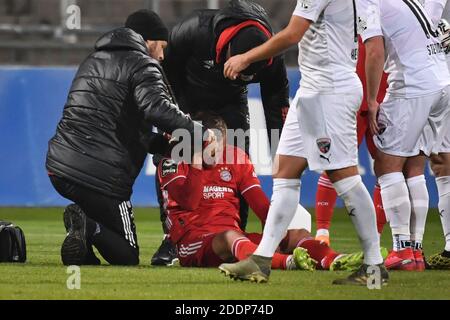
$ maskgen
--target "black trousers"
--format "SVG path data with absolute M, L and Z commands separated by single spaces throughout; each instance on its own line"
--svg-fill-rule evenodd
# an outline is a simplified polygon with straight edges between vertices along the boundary
M 139 263 L 139 249 L 134 221 L 134 217 L 131 202 L 127 199 L 120 199 L 109 197 L 74 183 L 66 179 L 51 174 L 50 179 L 54 187 L 59 194 L 77 204 L 83 210 L 87 217 L 87 223 L 88 239 L 88 243 L 95 246 L 106 261 L 115 265 L 135 265 Z
M 196 111 L 211 111 L 223 118 L 226 124 L 228 129 L 240 129 L 247 131 L 250 127 L 250 122 L 248 106 L 246 103 L 238 106 L 235 105 L 226 107 L 218 110 L 189 110 L 190 114 L 195 114 Z M 167 216 L 167 214 L 163 206 L 164 202 L 158 177 L 155 174 L 155 185 L 160 211 L 160 219 L 162 223 L 162 227 L 165 234 L 168 234 L 168 229 L 165 223 Z M 240 203 L 240 228 L 245 231 L 248 219 L 249 206 L 241 194 L 239 195 Z M 237 145 L 242 143 L 236 139 L 232 141 L 227 142 L 238 147 L 244 148 L 247 155 L 249 155 L 249 146 L 250 144 L 249 135 L 246 135 L 244 145 Z M 160 155 L 153 155 L 153 163 L 157 166 L 162 158 Z

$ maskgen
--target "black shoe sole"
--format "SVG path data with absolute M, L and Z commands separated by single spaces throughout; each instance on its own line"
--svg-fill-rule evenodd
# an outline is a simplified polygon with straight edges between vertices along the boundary
M 86 247 L 85 242 L 78 237 L 72 235 L 68 235 L 65 239 L 62 245 L 61 250 L 61 258 L 64 265 L 83 265 L 85 260 L 87 251 Z
M 70 216 L 70 225 L 69 232 L 63 243 L 61 247 L 61 258 L 64 265 L 81 265 L 85 262 L 87 253 L 86 232 L 86 217 L 79 207 L 76 205 L 69 205 L 66 209 L 64 215 L 66 218 L 66 211 L 68 216 Z

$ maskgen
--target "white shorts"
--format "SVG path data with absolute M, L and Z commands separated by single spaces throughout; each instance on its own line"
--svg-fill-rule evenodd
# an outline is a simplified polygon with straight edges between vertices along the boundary
M 360 106 L 362 98 L 362 88 L 356 88 L 353 92 L 340 94 L 325 94 L 298 90 L 289 110 L 279 143 L 277 154 L 294 156 L 306 158 L 310 169 L 315 171 L 334 170 L 358 165 L 358 156 L 356 124 L 356 113 Z
M 449 126 L 450 106 L 450 85 L 437 93 L 422 97 L 408 99 L 389 97 L 381 104 L 378 120 L 380 131 L 374 138 L 374 142 L 377 148 L 383 152 L 390 155 L 406 157 L 416 156 L 422 151 L 428 156 L 432 153 L 438 153 L 443 144 L 445 134 Z

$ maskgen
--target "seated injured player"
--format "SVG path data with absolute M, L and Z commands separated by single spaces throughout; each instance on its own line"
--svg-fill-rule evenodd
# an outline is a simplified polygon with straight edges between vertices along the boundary
M 203 153 L 194 154 L 191 164 L 181 161 L 177 162 L 167 157 L 158 166 L 158 176 L 168 215 L 166 221 L 171 241 L 176 245 L 177 254 L 182 267 L 216 267 L 223 263 L 243 260 L 254 252 L 262 237 L 262 233 L 248 233 L 240 230 L 239 201 L 239 193 L 243 196 L 264 226 L 270 204 L 268 198 L 262 189 L 251 162 L 243 150 L 226 143 L 226 125 L 220 117 L 204 113 L 195 118 L 205 126 L 215 131 L 218 138 L 212 147 L 214 156 L 207 161 L 210 165 L 206 165 Z M 311 215 L 300 206 L 272 261 L 272 269 L 293 269 L 312 270 L 316 269 L 331 270 L 355 270 L 363 263 L 363 253 L 339 254 L 323 243 L 314 239 L 310 233 Z

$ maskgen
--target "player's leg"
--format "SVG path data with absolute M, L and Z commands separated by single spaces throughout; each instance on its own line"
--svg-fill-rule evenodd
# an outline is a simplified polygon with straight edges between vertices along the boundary
M 164 201 L 161 189 L 159 180 L 157 175 L 155 175 L 155 188 L 159 207 L 160 215 L 160 219 L 162 226 L 163 233 L 164 233 L 162 242 L 157 250 L 154 254 L 151 259 L 151 265 L 160 266 L 170 266 L 174 264 L 177 260 L 176 252 L 175 247 L 171 241 L 169 235 L 166 224 L 167 213 L 164 207 Z M 161 155 L 156 154 L 152 156 L 153 163 L 157 168 L 162 158 Z
M 382 201 L 381 193 L 381 189 L 378 183 L 377 183 L 374 188 L 373 193 L 372 195 L 375 208 L 376 215 L 377 229 L 379 236 L 381 237 L 385 224 L 387 223 L 386 216 L 383 206 Z
M 431 161 L 432 169 L 435 174 L 439 198 L 438 208 L 444 233 L 445 243 L 445 247 L 442 253 L 431 256 L 429 260 L 430 267 L 437 269 L 450 269 L 450 110 L 448 106 L 450 105 L 450 87 L 446 87 L 438 107 L 446 112 L 446 117 L 442 117 L 442 121 L 433 121 L 430 123 L 435 124 L 435 128 L 430 132 L 438 132 L 436 142 L 436 147 L 432 149 L 431 156 Z M 437 116 L 439 117 L 440 112 L 436 112 Z
M 358 150 L 356 124 L 356 113 L 362 98 L 362 89 L 361 92 L 336 95 L 306 95 L 301 99 L 302 103 L 300 126 L 305 128 L 305 141 L 310 142 L 307 146 L 308 163 L 311 170 L 325 170 L 337 193 L 343 200 L 358 233 L 364 253 L 365 265 L 381 265 L 383 261 L 380 252 L 378 235 L 376 229 L 375 212 L 370 195 L 362 182 L 357 169 L 358 157 Z M 341 283 L 352 281 L 352 279 L 347 279 Z M 307 123 L 313 119 L 312 124 Z
M 431 165 L 436 177 L 436 181 L 439 197 L 438 208 L 443 230 L 445 242 L 444 250 L 440 253 L 435 254 L 428 259 L 429 266 L 433 269 L 450 269 L 450 133 L 448 133 L 445 142 L 448 147 L 437 155 L 431 155 Z
M 386 215 L 383 208 L 381 193 L 381 189 L 379 183 L 377 182 L 373 190 L 372 196 L 376 214 L 377 228 L 378 232 L 381 238 L 382 232 L 387 221 L 386 219 Z M 367 148 L 372 159 L 376 159 L 377 149 L 374 143 L 373 137 L 370 132 L 370 129 L 366 128 L 365 136 L 366 138 L 366 142 Z M 367 116 L 365 119 L 367 120 Z
M 416 271 L 421 271 L 425 270 L 425 263 L 422 248 L 422 244 L 429 204 L 429 197 L 424 174 L 424 169 L 426 161 L 426 155 L 420 155 L 408 159 L 405 165 L 404 171 L 404 175 L 406 179 L 406 183 L 408 188 L 411 205 L 411 218 L 410 223 L 411 243 L 411 247 L 413 251 L 415 262 Z
M 324 242 L 330 245 L 329 234 L 329 230 L 337 196 L 337 194 L 333 186 L 326 173 L 322 173 L 318 182 L 318 189 L 316 195 L 316 202 L 315 206 L 316 210 L 316 239 Z M 360 146 L 368 131 L 367 111 L 362 111 L 361 108 L 357 113 L 357 135 L 358 147 Z M 377 226 L 378 224 L 378 209 L 377 211 Z
M 233 230 L 229 230 L 215 236 L 214 238 L 212 247 L 216 255 L 218 255 L 224 262 L 241 261 L 246 259 L 254 253 L 260 243 L 262 236 L 261 234 L 245 234 Z M 310 263 L 303 265 L 304 261 L 296 261 L 295 257 L 291 254 L 287 254 L 279 252 L 275 252 L 272 258 L 271 265 L 271 269 L 293 270 L 301 268 L 312 268 L 313 266 L 310 259 L 305 262 Z M 224 269 L 224 273 L 228 273 L 228 269 Z M 226 274 L 231 276 L 233 274 Z
M 410 224 L 411 214 L 411 205 L 408 188 L 403 173 L 403 168 L 408 158 L 388 155 L 380 151 L 374 166 L 380 167 L 378 171 L 380 175 L 378 179 L 381 189 L 381 195 L 384 208 L 387 217 L 391 228 L 393 240 L 393 250 L 385 262 L 388 269 L 414 270 L 415 266 L 413 253 L 411 249 Z
M 94 245 L 99 251 L 102 256 L 111 264 L 128 265 L 134 265 L 139 263 L 139 248 L 137 242 L 136 232 L 131 204 L 129 201 L 122 201 L 112 198 L 103 195 L 72 183 L 64 179 L 52 175 L 51 180 L 56 189 L 60 194 L 76 203 L 79 207 L 74 209 L 70 219 L 69 233 L 64 241 L 61 251 L 62 257 L 64 264 L 86 264 L 88 259 L 89 244 Z
M 319 179 L 317 188 L 316 197 L 315 207 L 316 219 L 316 239 L 325 242 L 328 246 L 330 243 L 329 230 L 337 197 L 337 194 L 333 186 L 326 173 L 322 173 Z
M 415 270 L 414 256 L 411 247 L 410 222 L 411 218 L 411 202 L 407 183 L 403 172 L 407 159 L 419 155 L 421 146 L 421 137 L 428 120 L 431 108 L 438 100 L 439 94 L 413 99 L 397 99 L 391 97 L 381 104 L 378 121 L 381 131 L 373 138 L 378 150 L 375 160 L 375 169 L 381 189 L 382 203 L 392 231 L 393 241 L 393 250 L 386 260 L 386 266 L 390 269 Z
M 344 200 L 345 205 L 358 234 L 364 253 L 364 263 L 368 265 L 379 265 L 383 263 L 383 259 L 380 253 L 379 237 L 377 232 L 376 223 L 376 215 L 372 200 L 369 193 L 365 187 L 359 174 L 356 166 L 335 170 L 331 170 L 327 172 L 337 191 L 339 196 Z
M 293 254 L 297 266 L 304 266 L 305 264 L 309 266 L 313 262 L 314 269 L 325 270 L 329 270 L 338 271 L 342 270 L 349 271 L 355 271 L 364 263 L 364 254 L 362 251 L 348 254 L 342 254 L 337 252 L 323 242 L 313 239 L 308 231 L 304 229 L 292 229 L 294 230 L 289 230 L 286 236 L 280 244 L 280 252 L 287 254 Z M 253 236 L 253 234 L 246 234 L 249 239 L 255 243 L 259 243 L 258 238 L 259 234 L 256 234 L 256 240 Z M 387 256 L 387 250 L 382 247 L 381 253 L 383 257 Z M 302 251 L 298 252 L 300 249 L 304 249 Z

